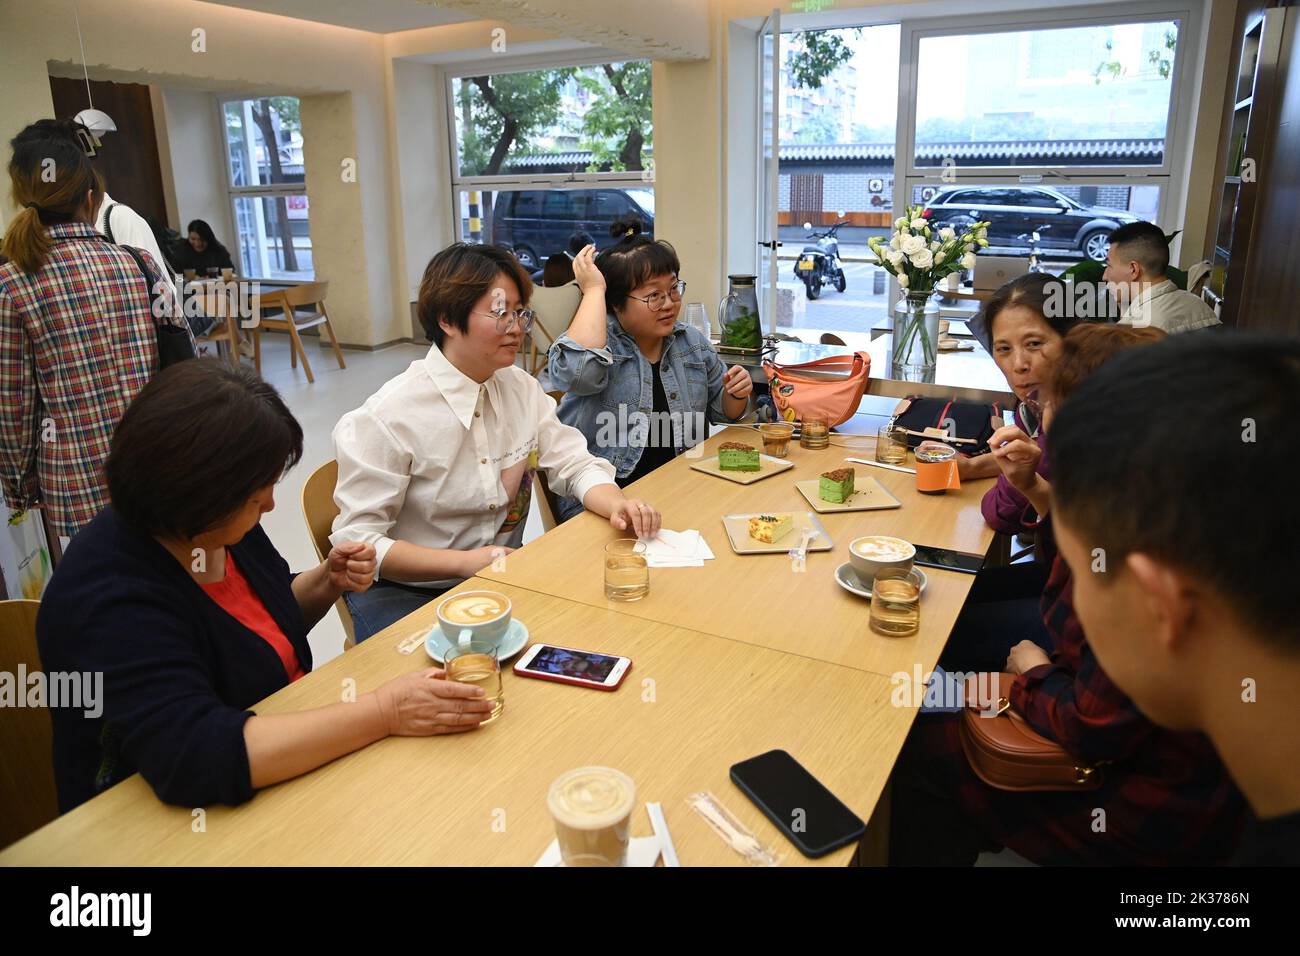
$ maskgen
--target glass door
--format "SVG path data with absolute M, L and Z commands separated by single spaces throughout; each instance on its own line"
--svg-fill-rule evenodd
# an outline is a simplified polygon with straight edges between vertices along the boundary
M 772 333 L 777 329 L 778 238 L 780 93 L 780 12 L 774 9 L 758 33 L 759 50 L 758 65 L 759 114 L 760 121 L 757 182 L 758 186 L 757 209 L 758 243 L 759 247 L 757 288 L 760 313 L 766 320 L 767 332 Z

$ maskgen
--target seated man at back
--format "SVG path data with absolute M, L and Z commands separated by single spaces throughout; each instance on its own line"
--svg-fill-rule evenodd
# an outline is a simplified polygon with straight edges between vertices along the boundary
M 1179 289 L 1167 276 L 1169 249 L 1163 232 L 1156 224 L 1140 221 L 1121 226 L 1112 233 L 1103 278 L 1123 309 L 1119 324 L 1156 327 L 1170 335 L 1220 325 L 1218 316 L 1200 297 Z
M 1234 861 L 1250 865 L 1300 865 L 1300 631 L 1293 584 L 1300 519 L 1292 485 L 1300 463 L 1294 425 L 1300 413 L 1300 342 L 1278 337 L 1182 337 L 1120 354 L 1079 387 L 1053 421 L 1047 440 L 1053 464 L 1052 503 L 1058 548 L 1073 570 L 1074 603 L 1097 658 L 1107 673 L 1151 720 L 1173 730 L 1202 731 L 1211 741 L 1256 816 Z M 1114 429 L 1113 409 L 1129 409 L 1120 439 Z M 1197 441 L 1187 441 L 1186 415 L 1195 408 Z M 1226 506 L 1233 496 L 1243 496 L 1245 507 Z

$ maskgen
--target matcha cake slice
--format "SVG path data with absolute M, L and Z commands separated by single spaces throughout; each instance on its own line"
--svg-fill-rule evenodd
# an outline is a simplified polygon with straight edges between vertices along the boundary
M 819 495 L 821 500 L 832 503 L 844 503 L 854 494 L 854 487 L 855 471 L 851 468 L 842 468 L 820 474 L 819 481 Z
M 719 460 L 719 469 L 726 471 L 760 471 L 759 453 L 755 447 L 739 442 L 725 442 L 720 445 L 718 450 Z

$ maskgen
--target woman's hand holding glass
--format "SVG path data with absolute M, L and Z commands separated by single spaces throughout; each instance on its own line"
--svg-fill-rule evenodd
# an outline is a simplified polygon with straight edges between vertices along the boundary
M 447 673 L 442 668 L 428 668 L 389 681 L 378 688 L 374 693 L 387 735 L 422 736 L 454 733 L 475 729 L 491 712 L 493 704 L 483 698 L 483 688 L 444 679 Z

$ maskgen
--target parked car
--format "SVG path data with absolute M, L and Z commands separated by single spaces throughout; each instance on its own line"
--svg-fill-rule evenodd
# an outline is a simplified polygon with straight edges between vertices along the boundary
M 492 211 L 492 241 L 513 250 L 523 266 L 530 270 L 539 269 L 552 254 L 563 252 L 570 235 L 583 230 L 591 234 L 599 251 L 618 241 L 609 235 L 610 226 L 618 219 L 633 215 L 642 219 L 644 234 L 653 236 L 654 214 L 654 193 L 648 188 L 602 189 L 576 189 L 526 190 L 498 193 Z
M 1136 221 L 1138 217 L 1125 211 L 1084 205 L 1048 186 L 1002 186 L 950 187 L 936 192 L 922 213 L 938 227 L 947 225 L 960 230 L 977 221 L 987 221 L 989 246 L 1029 252 L 1024 237 L 1035 232 L 1040 234 L 1039 251 L 1073 251 L 1095 261 L 1104 262 L 1109 248 L 1109 234 L 1121 225 Z

